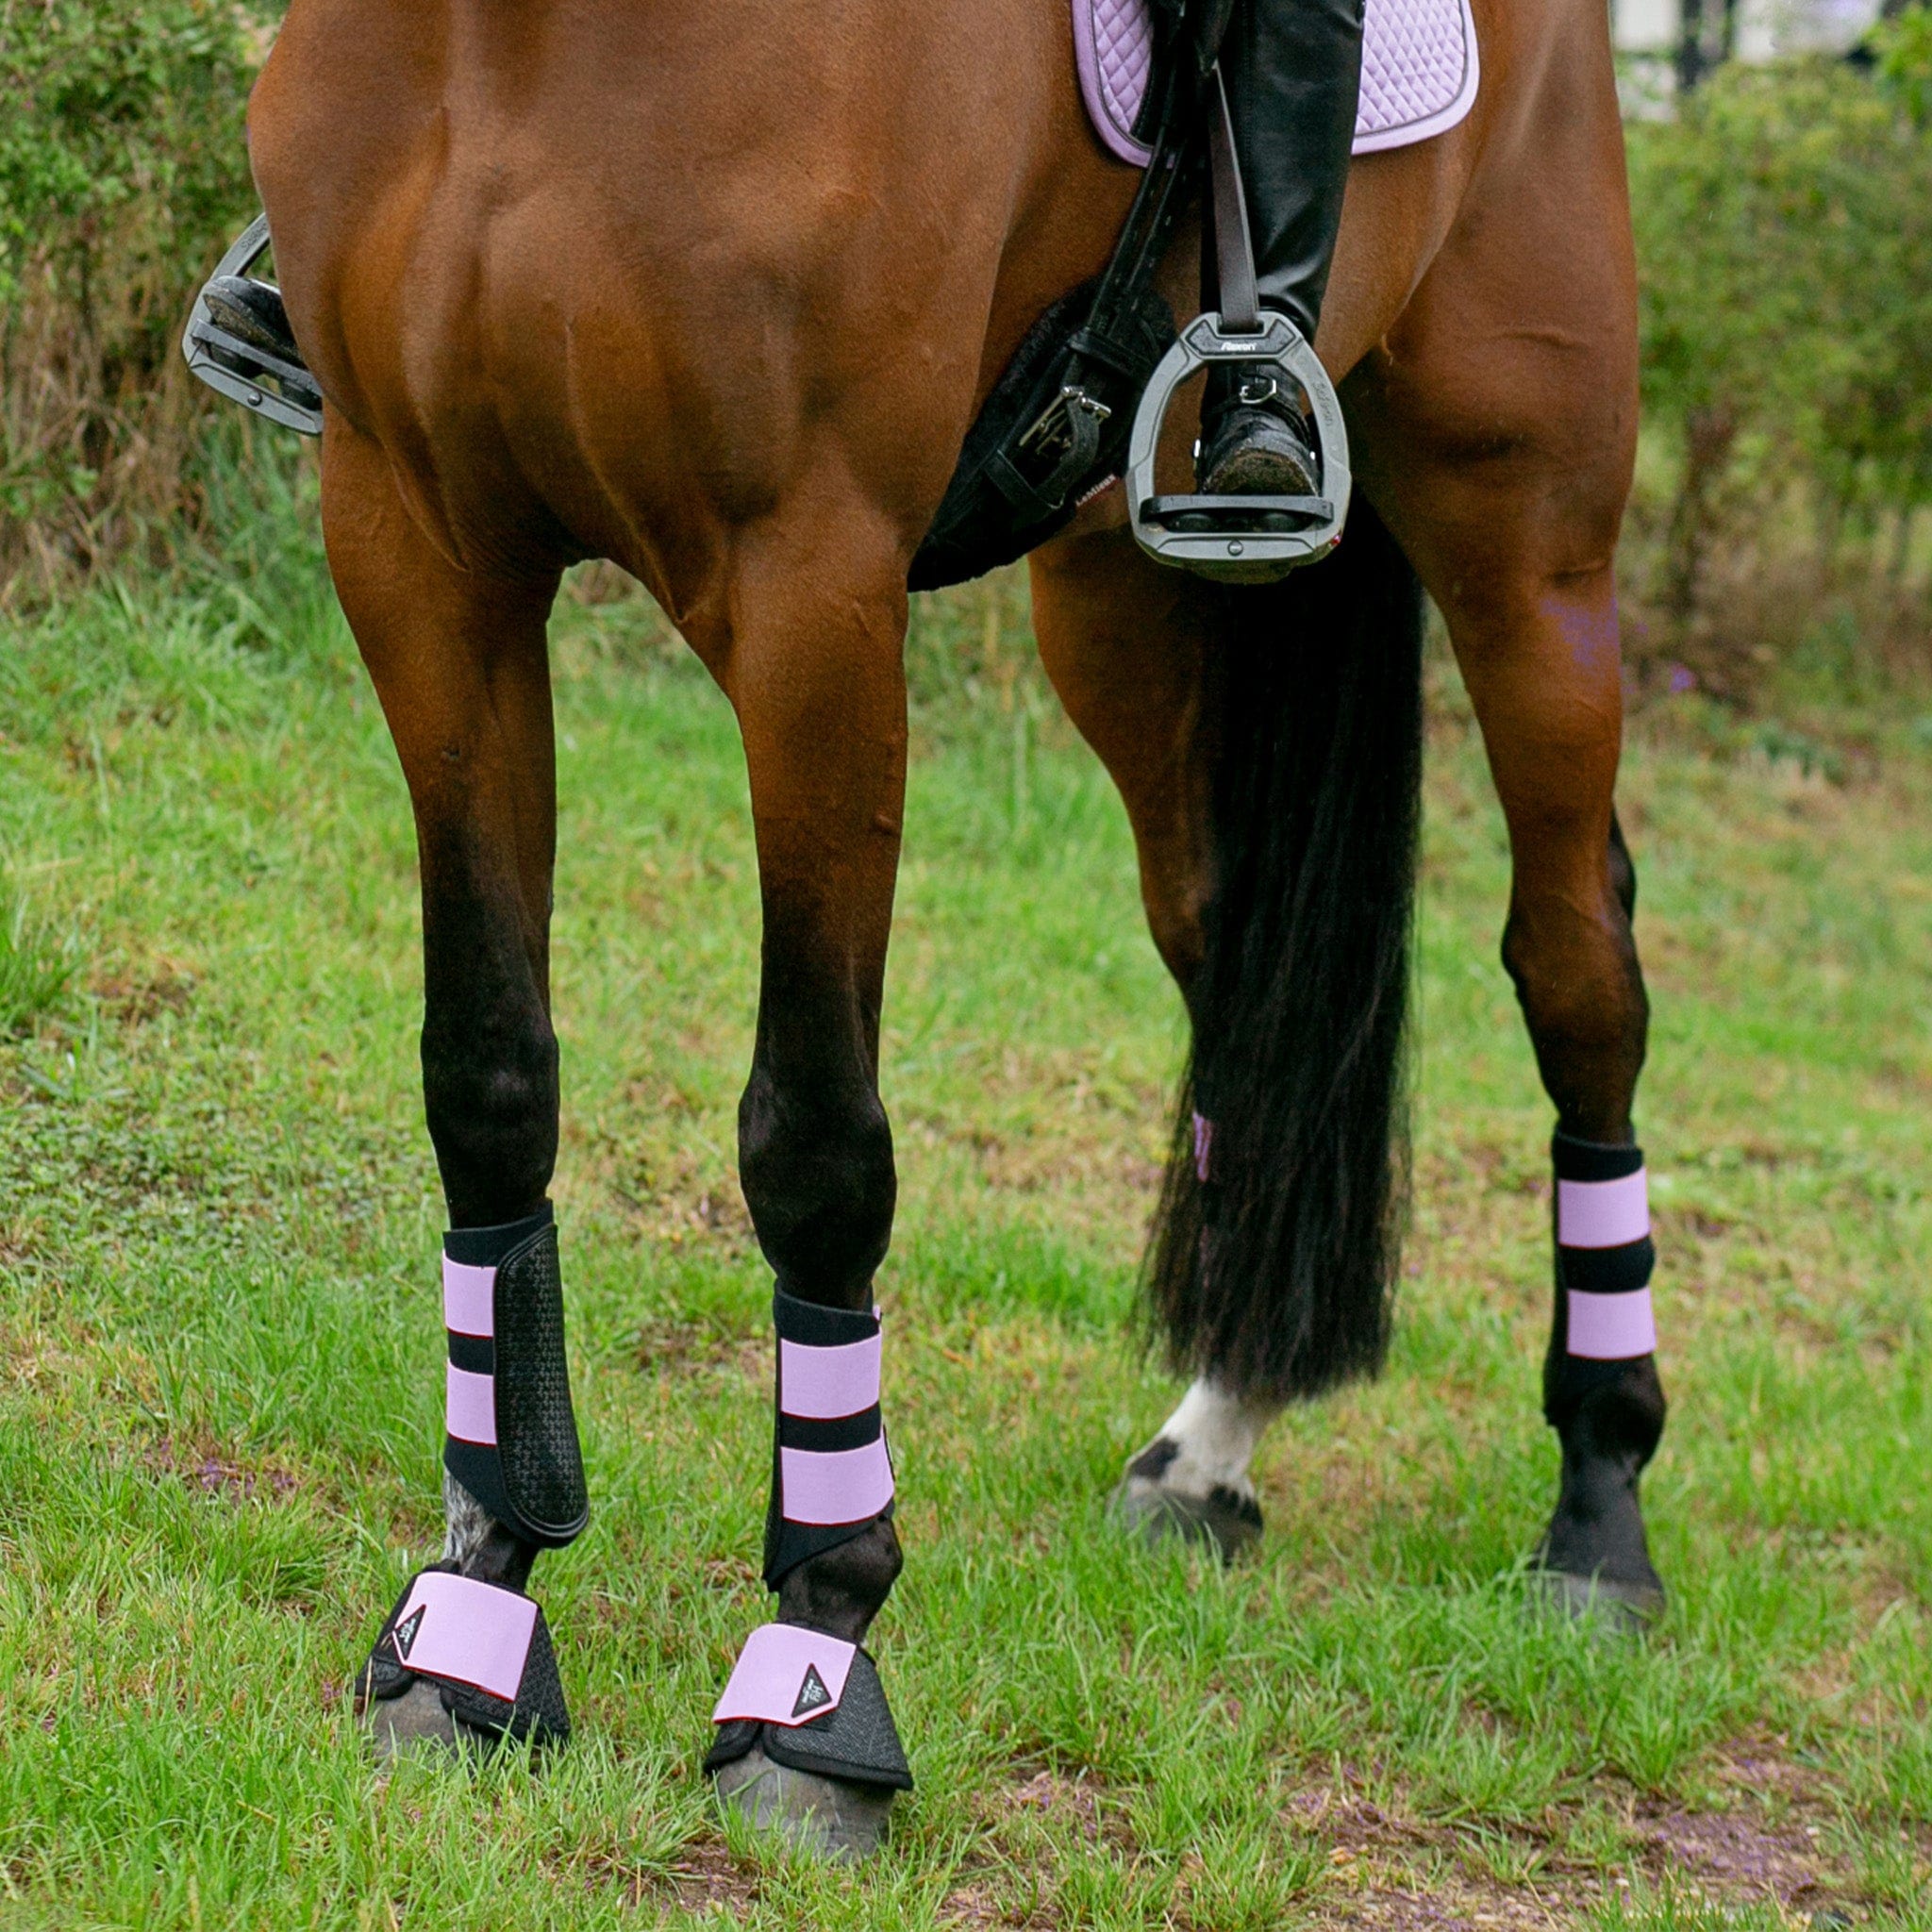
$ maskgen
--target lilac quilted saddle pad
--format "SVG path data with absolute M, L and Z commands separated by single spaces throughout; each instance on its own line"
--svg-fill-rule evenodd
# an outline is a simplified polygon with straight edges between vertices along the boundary
M 1354 147 L 1357 154 L 1410 144 L 1444 131 L 1465 119 L 1476 95 L 1480 62 L 1470 0 L 1366 0 L 1362 78 Z M 1132 135 L 1151 76 L 1154 40 L 1148 0 L 1072 0 L 1076 61 L 1086 107 L 1099 138 L 1115 156 L 1143 167 L 1151 152 Z

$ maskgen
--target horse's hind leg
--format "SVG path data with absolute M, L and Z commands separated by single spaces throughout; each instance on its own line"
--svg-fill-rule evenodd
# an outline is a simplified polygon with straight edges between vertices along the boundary
M 896 1188 L 891 1132 L 877 1091 L 878 1030 L 906 778 L 905 558 L 867 508 L 828 489 L 739 541 L 728 638 L 698 641 L 740 717 L 751 787 L 763 908 L 762 977 L 754 1058 L 739 1117 L 741 1183 L 762 1250 L 776 1276 L 774 1310 L 778 1354 L 774 1474 L 765 1541 L 764 1580 L 777 1595 L 777 1621 L 753 1633 L 716 1710 L 719 1732 L 707 1762 L 726 1803 L 814 1850 L 841 1857 L 862 1857 L 878 1843 L 894 1793 L 911 1783 L 864 1639 L 902 1566 L 880 1402 L 881 1329 L 872 1286 L 889 1241 Z
M 1157 947 L 1184 994 L 1194 985 L 1204 952 L 1203 916 L 1215 872 L 1209 802 L 1219 692 L 1211 674 L 1211 588 L 1142 558 L 1123 529 L 1104 528 L 1074 534 L 1036 554 L 1032 563 L 1033 617 L 1043 666 L 1074 724 L 1104 762 L 1121 793 L 1135 836 L 1143 904 Z M 1131 1461 L 1112 1505 L 1115 1517 L 1156 1541 L 1171 1536 L 1201 1543 L 1230 1559 L 1259 1538 L 1263 1521 L 1249 1470 L 1255 1451 L 1282 1405 L 1272 1395 L 1241 1392 L 1204 1371 L 1154 1438 Z
M 447 1527 L 442 1561 L 416 1578 L 387 1622 L 358 1684 L 358 1703 L 382 1752 L 412 1740 L 513 1737 L 560 1743 L 569 1727 L 545 1628 L 522 1594 L 539 1547 L 570 1541 L 587 1507 L 563 1351 L 555 1230 L 546 1196 L 558 1142 L 558 1058 L 548 1013 L 548 930 L 554 841 L 554 763 L 545 627 L 558 573 L 497 578 L 450 566 L 407 511 L 381 449 L 332 420 L 324 452 L 324 518 L 334 581 L 387 717 L 410 792 L 418 836 L 425 948 L 424 1098 L 450 1215 L 443 1267 L 448 1357 L 444 1491 Z M 498 1655 L 479 1673 L 470 1662 L 495 1642 Z M 487 1674 L 493 1695 L 464 1682 Z
M 1645 1046 L 1647 1003 L 1632 931 L 1636 878 L 1612 809 L 1621 738 L 1621 666 L 1612 559 L 1631 463 L 1636 408 L 1633 281 L 1607 75 L 1601 130 L 1574 116 L 1537 148 L 1540 178 L 1566 181 L 1570 192 L 1532 192 L 1445 249 L 1388 349 L 1351 386 L 1361 471 L 1444 615 L 1481 728 L 1508 829 L 1514 875 L 1503 950 L 1556 1115 L 1556 1313 L 1545 1374 L 1545 1412 L 1563 1446 L 1560 1495 L 1541 1549 L 1542 1565 L 1568 1602 L 1595 1598 L 1645 1617 L 1661 1607 L 1662 1589 L 1648 1554 L 1637 1484 L 1665 1421 L 1648 1290 L 1653 1251 L 1631 1109 Z

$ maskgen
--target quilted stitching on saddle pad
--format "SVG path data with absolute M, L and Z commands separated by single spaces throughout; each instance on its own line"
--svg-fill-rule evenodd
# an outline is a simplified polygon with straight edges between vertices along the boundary
M 1354 146 L 1357 154 L 1410 144 L 1444 131 L 1465 118 L 1475 96 L 1479 73 L 1477 42 L 1469 0 L 1367 0 L 1361 88 Z M 1076 60 L 1087 110 L 1100 138 L 1116 157 L 1144 166 L 1150 151 L 1131 134 L 1152 74 L 1153 32 L 1148 0 L 1072 0 Z

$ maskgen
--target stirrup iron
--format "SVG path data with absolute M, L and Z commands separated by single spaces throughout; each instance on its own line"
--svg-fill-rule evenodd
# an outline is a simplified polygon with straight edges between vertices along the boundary
M 1218 313 L 1208 312 L 1191 322 L 1158 366 L 1139 405 L 1130 441 L 1126 480 L 1129 513 L 1136 541 L 1156 559 L 1225 583 L 1267 583 L 1327 554 L 1341 540 L 1351 493 L 1347 438 L 1338 397 L 1313 349 L 1286 315 L 1264 312 L 1259 332 L 1234 332 Z M 1317 496 L 1156 494 L 1155 468 L 1164 417 L 1175 392 L 1197 370 L 1231 363 L 1243 368 L 1264 368 L 1306 397 L 1316 438 L 1321 493 Z
M 1130 437 L 1125 480 L 1131 526 L 1138 542 L 1155 559 L 1228 583 L 1267 583 L 1326 555 L 1341 540 L 1351 491 L 1347 436 L 1336 391 L 1311 346 L 1288 316 L 1259 308 L 1252 242 L 1225 83 L 1218 64 L 1212 70 L 1206 106 L 1209 218 L 1204 229 L 1204 281 L 1218 291 L 1216 306 L 1188 325 L 1156 369 L 1141 400 Z M 1266 370 L 1277 386 L 1284 375 L 1306 401 L 1305 418 L 1313 425 L 1319 495 L 1156 495 L 1155 468 L 1164 417 L 1179 386 L 1202 368 L 1229 366 Z
M 190 372 L 222 394 L 278 425 L 308 436 L 320 436 L 323 426 L 322 395 L 309 370 L 232 333 L 214 318 L 206 285 L 194 304 L 181 342 Z M 220 262 L 210 282 L 240 275 L 270 246 L 268 219 L 264 213 L 252 222 Z

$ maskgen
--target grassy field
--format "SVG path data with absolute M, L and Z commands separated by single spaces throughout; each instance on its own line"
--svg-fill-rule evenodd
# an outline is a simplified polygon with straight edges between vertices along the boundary
M 887 1857 L 856 1875 L 796 1864 L 716 1822 L 696 1772 L 714 1690 L 765 1603 L 755 1580 L 768 1450 L 765 1278 L 734 1181 L 732 1122 L 754 1016 L 756 896 L 742 772 L 726 707 L 637 604 L 573 605 L 558 630 L 562 819 L 556 975 L 566 1119 L 557 1189 L 594 1514 L 590 1532 L 538 1572 L 579 1728 L 573 1753 L 535 1781 L 521 1763 L 373 1778 L 341 1694 L 383 1608 L 437 1534 L 439 1202 L 416 1091 L 417 924 L 408 811 L 386 736 L 310 558 L 144 602 L 105 592 L 0 637 L 0 1925 L 581 1927 L 704 1920 L 791 1926 L 1693 1926 L 1932 1922 L 1932 1696 L 1926 1181 L 1932 1147 L 1932 735 L 1907 721 L 1823 742 L 1678 704 L 1639 724 L 1624 790 L 1657 1023 L 1639 1119 L 1656 1178 L 1669 1432 L 1646 1492 L 1673 1613 L 1644 1649 L 1606 1648 L 1532 1611 L 1521 1569 L 1552 1497 L 1556 1449 L 1537 1412 L 1547 1298 L 1545 1108 L 1495 949 L 1507 876 L 1501 825 L 1454 672 L 1432 671 L 1414 1222 L 1394 1359 L 1384 1382 L 1289 1418 L 1264 1451 L 1262 1552 L 1233 1574 L 1121 1545 L 1101 1520 L 1103 1495 L 1174 1395 L 1128 1339 L 1132 1278 L 1182 1035 L 1140 916 L 1121 812 L 1024 665 L 1017 583 L 920 609 L 918 741 L 884 1050 L 903 1182 L 897 1239 L 880 1283 L 908 1568 L 875 1641 L 920 1782 Z

